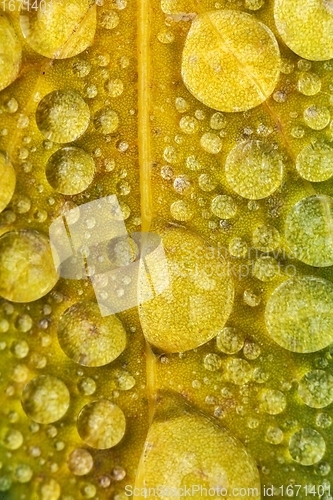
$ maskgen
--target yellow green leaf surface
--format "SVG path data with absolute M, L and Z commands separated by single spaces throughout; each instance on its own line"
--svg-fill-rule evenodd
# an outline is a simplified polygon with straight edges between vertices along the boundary
M 206 497 L 227 499 L 285 497 L 331 499 L 333 372 L 333 183 L 333 3 L 329 0 L 137 0 L 2 0 L 0 8 L 0 500 L 55 500 Z M 118 236 L 109 236 L 109 225 L 100 224 L 108 215 Z M 61 263 L 75 248 L 80 252 Z

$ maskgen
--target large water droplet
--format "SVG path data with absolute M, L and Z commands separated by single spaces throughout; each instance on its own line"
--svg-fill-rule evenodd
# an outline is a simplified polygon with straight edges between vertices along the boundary
M 222 219 L 229 219 L 235 216 L 237 212 L 237 204 L 231 196 L 227 195 L 218 195 L 211 201 L 211 209 L 214 215 Z
M 54 59 L 62 59 L 72 57 L 82 52 L 93 43 L 96 27 L 96 7 L 95 3 L 88 0 L 58 0 L 54 2 L 51 0 L 25 0 L 22 4 L 20 15 L 20 23 L 22 32 L 28 44 L 38 53 L 46 57 Z
M 333 285 L 330 281 L 320 278 L 309 276 L 292 278 L 284 282 L 274 291 L 267 302 L 265 316 L 266 325 L 270 336 L 276 343 L 288 350 L 301 353 L 314 352 L 324 348 L 333 341 L 333 318 L 332 314 L 333 302 Z
M 280 241 L 280 235 L 278 231 L 275 227 L 268 225 L 259 225 L 253 232 L 252 240 L 255 248 L 263 252 L 270 252 L 278 248 Z
M 306 466 L 312 465 L 320 461 L 325 454 L 326 446 L 324 438 L 315 430 L 311 428 L 303 428 L 292 435 L 292 436 L 289 442 L 289 450 L 290 454 L 295 461 Z
M 95 163 L 91 156 L 82 149 L 75 147 L 65 147 L 55 152 L 49 159 L 46 166 L 46 177 L 51 186 L 58 192 L 67 195 L 72 195 L 80 193 L 86 189 L 91 183 L 94 177 L 95 171 Z
M 244 344 L 244 335 L 235 328 L 231 327 L 224 327 L 218 334 L 216 338 L 217 348 L 222 352 L 229 354 L 234 354 L 240 351 Z
M 79 94 L 70 90 L 55 90 L 44 97 L 38 105 L 36 112 L 36 119 L 37 125 L 42 134 L 48 139 L 57 143 L 67 143 L 75 140 L 85 132 L 89 124 L 90 118 L 90 111 L 88 106 Z
M 286 399 L 284 395 L 281 391 L 269 389 L 266 389 L 262 391 L 260 398 L 261 403 L 260 405 L 260 409 L 265 412 L 271 415 L 275 415 L 280 413 L 285 410 L 286 404 Z
M 311 105 L 305 109 L 303 115 L 305 123 L 313 130 L 321 130 L 325 128 L 329 124 L 330 120 L 330 110 L 326 107 L 320 107 L 315 105 Z
M 84 442 L 93 448 L 100 449 L 108 449 L 118 444 L 125 434 L 126 420 L 122 410 L 116 405 L 105 399 L 92 402 L 83 407 L 78 417 L 77 424 L 77 428 L 80 435 Z
M 54 267 L 51 251 L 48 239 L 39 232 L 30 230 L 9 231 L 0 237 L 0 273 L 1 277 L 0 286 L 0 295 L 9 300 L 16 302 L 30 302 L 39 299 L 48 293 L 55 285 L 58 279 L 58 276 Z
M 140 318 L 144 334 L 148 341 L 167 352 L 187 351 L 207 342 L 215 336 L 224 325 L 231 311 L 233 300 L 233 284 L 224 259 L 218 254 L 218 249 L 208 245 L 197 235 L 183 229 L 168 227 L 161 231 L 168 267 L 168 285 L 163 292 L 139 306 Z
M 321 85 L 322 85 L 320 77 L 313 73 L 305 72 L 300 75 L 297 84 L 298 91 L 307 96 L 311 96 L 317 94 L 321 89 Z
M 333 174 L 333 148 L 330 143 L 323 141 L 316 141 L 315 143 L 309 144 L 302 149 L 298 155 L 296 161 L 296 167 L 300 175 L 305 179 L 312 182 L 320 182 L 328 180 Z
M 19 448 L 20 448 L 23 443 L 23 436 L 21 432 L 15 429 L 10 429 L 6 428 L 2 430 L 1 435 L 1 444 L 5 447 L 10 450 L 15 450 Z
M 81 302 L 75 304 L 65 311 L 60 320 L 58 327 L 58 338 L 60 345 L 66 354 L 74 361 L 85 366 L 102 366 L 114 360 L 122 353 L 126 346 L 126 332 L 120 320 L 114 315 L 102 317 L 98 305 L 92 302 Z
M 226 10 L 219 10 L 198 15 L 194 20 L 187 36 L 182 56 L 182 76 L 185 84 L 192 94 L 200 101 L 211 108 L 222 111 L 231 112 L 248 110 L 262 103 L 271 95 L 278 81 L 280 68 L 280 56 L 277 42 L 272 32 L 263 24 L 250 15 L 241 12 Z
M 140 491 L 154 491 L 162 485 L 165 489 L 161 496 L 166 499 L 197 498 L 205 496 L 204 487 L 212 498 L 229 497 L 228 491 L 234 491 L 234 500 L 241 500 L 241 493 L 237 494 L 236 491 L 251 491 L 253 500 L 258 500 L 260 496 L 260 481 L 256 464 L 244 446 L 214 420 L 205 417 L 178 401 L 169 401 L 167 396 L 159 405 L 157 417 L 150 426 L 141 461 L 142 465 L 142 473 L 137 475 L 135 486 Z M 180 493 L 188 490 L 190 494 Z M 139 494 L 135 499 L 141 498 Z
M 38 423 L 47 424 L 55 422 L 62 418 L 66 413 L 69 407 L 70 399 L 69 391 L 63 381 L 53 376 L 45 375 L 41 375 L 33 379 L 25 385 L 22 395 L 22 406 L 27 415 L 33 420 Z
M 92 470 L 93 466 L 93 459 L 89 451 L 81 448 L 75 448 L 71 453 L 68 458 L 67 464 L 69 468 L 72 473 L 78 476 L 86 475 Z
M 306 59 L 318 61 L 331 59 L 333 56 L 333 40 L 332 36 L 333 26 L 333 19 L 332 10 L 326 6 L 326 2 L 319 0 L 303 1 L 305 0 L 276 0 L 274 3 L 274 16 L 277 29 L 283 40 L 290 49 L 300 56 Z
M 229 184 L 236 193 L 247 199 L 259 199 L 266 198 L 279 188 L 281 184 L 283 176 L 283 162 L 281 156 L 271 145 L 258 141 L 246 141 L 238 144 L 228 154 L 225 165 L 226 177 Z
M 1 12 L 0 19 L 0 44 L 1 48 L 0 61 L 0 90 L 5 88 L 16 79 L 19 73 L 21 58 L 21 45 L 15 32 L 6 15 Z
M 108 106 L 103 108 L 102 108 L 95 113 L 94 118 L 94 125 L 97 131 L 103 134 L 110 134 L 116 131 L 118 127 L 119 123 L 119 119 L 118 114 Z
M 226 376 L 229 381 L 237 385 L 242 385 L 247 384 L 251 380 L 252 376 L 252 368 L 250 364 L 246 360 L 238 358 L 234 358 L 227 362 L 226 367 Z
M 306 373 L 301 380 L 298 389 L 299 395 L 307 406 L 314 408 L 323 408 L 329 405 L 333 402 L 333 377 L 330 373 L 323 370 L 313 370 L 313 371 Z
M 307 264 L 318 267 L 324 267 L 333 265 L 333 199 L 325 195 L 314 195 L 301 200 L 295 205 L 287 216 L 285 234 L 288 244 L 295 257 Z

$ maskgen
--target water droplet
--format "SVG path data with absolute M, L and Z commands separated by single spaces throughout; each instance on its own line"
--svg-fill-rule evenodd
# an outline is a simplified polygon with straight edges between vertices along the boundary
M 226 126 L 227 122 L 226 117 L 221 113 L 217 112 L 213 114 L 210 119 L 210 127 L 215 130 L 220 130 Z
M 216 187 L 217 183 L 214 177 L 210 174 L 201 174 L 199 177 L 198 182 L 200 189 L 205 192 L 209 192 L 213 191 Z
M 260 409 L 263 411 L 271 415 L 275 415 L 280 413 L 284 411 L 286 407 L 286 399 L 284 395 L 281 391 L 269 389 L 262 390 L 260 397 L 260 402 L 261 400 Z
M 225 327 L 217 334 L 216 340 L 217 348 L 222 352 L 228 354 L 234 354 L 240 351 L 244 344 L 244 337 L 236 328 L 230 327 Z
M 46 424 L 57 421 L 63 417 L 69 408 L 70 398 L 69 392 L 63 381 L 53 376 L 46 375 L 42 375 L 33 379 L 25 385 L 22 395 L 22 405 L 24 410 L 29 417 L 37 423 Z
M 23 340 L 18 340 L 13 342 L 11 346 L 11 351 L 14 356 L 19 359 L 21 359 L 27 356 L 29 352 L 29 346 L 27 342 L 26 341 L 22 339 Z
M 283 440 L 284 436 L 283 432 L 280 428 L 276 427 L 273 427 L 269 426 L 266 432 L 266 441 L 267 441 L 272 444 L 276 445 L 281 443 Z
M 80 193 L 89 187 L 94 177 L 95 171 L 95 163 L 91 156 L 82 149 L 75 147 L 65 147 L 55 152 L 49 159 L 46 166 L 46 176 L 49 183 L 57 192 L 68 195 L 72 195 Z
M 73 141 L 80 137 L 86 130 L 89 124 L 90 118 L 90 112 L 88 106 L 79 94 L 70 90 L 55 90 L 44 97 L 38 105 L 36 112 L 36 119 L 37 125 L 42 134 L 48 139 L 57 143 L 65 143 Z
M 144 334 L 148 341 L 167 352 L 180 352 L 188 350 L 203 344 L 214 338 L 224 325 L 230 313 L 233 302 L 233 286 L 224 257 L 218 254 L 218 249 L 209 245 L 197 235 L 180 228 L 165 227 L 161 232 L 168 265 L 168 285 L 163 292 L 139 306 L 140 319 Z
M 118 357 L 124 351 L 126 344 L 126 333 L 120 320 L 114 315 L 102 317 L 98 305 L 95 303 L 86 301 L 75 304 L 65 311 L 60 320 L 58 327 L 58 339 L 61 347 L 70 359 L 84 366 L 103 366 L 109 363 Z
M 75 475 L 80 476 L 88 474 L 92 469 L 94 464 L 93 459 L 91 455 L 87 450 L 81 448 L 77 448 L 71 452 L 68 458 L 67 462 L 69 470 Z
M 122 80 L 118 79 L 114 79 L 112 80 L 108 80 L 105 84 L 105 90 L 107 91 L 109 96 L 114 98 L 119 96 L 123 93 L 124 87 Z
M 264 4 L 264 0 L 245 0 L 245 7 L 250 10 L 253 11 L 259 10 Z
M 200 144 L 203 149 L 207 152 L 211 154 L 217 154 L 221 151 L 222 147 L 222 141 L 218 135 L 214 133 L 210 132 L 207 132 L 202 135 L 200 140 Z
M 110 30 L 116 28 L 118 25 L 120 21 L 118 13 L 110 10 L 111 11 L 105 11 L 101 13 L 100 22 L 101 26 L 106 29 Z
M 256 359 L 260 356 L 261 350 L 258 344 L 254 343 L 255 342 L 246 341 L 244 345 L 243 350 L 244 355 L 247 359 L 252 360 Z
M 6 156 L 0 153 L 0 176 L 1 180 L 0 201 L 0 211 L 1 213 L 10 201 L 13 195 L 15 190 L 16 180 L 16 176 L 15 171 L 13 167 L 6 157 Z M 0 41 L 1 39 L 1 16 L 0 18 Z M 0 84 L 1 86 L 1 79 Z M 1 70 L 0 73 L 1 76 Z
M 280 243 L 280 235 L 278 231 L 275 227 L 268 225 L 260 225 L 254 230 L 252 238 L 253 243 L 254 247 L 263 252 L 269 252 L 277 249 Z
M 241 238 L 235 237 L 230 240 L 228 247 L 230 255 L 236 258 L 243 258 L 247 255 L 248 247 L 247 243 Z
M 39 232 L 30 230 L 21 230 L 17 231 L 11 231 L 6 233 L 0 237 L 0 272 L 1 276 L 0 291 L 1 296 L 11 301 L 18 302 L 30 302 L 39 299 L 48 293 L 55 285 L 58 279 L 53 263 L 50 245 L 48 239 Z
M 125 370 L 118 369 L 114 374 L 114 379 L 119 390 L 127 390 L 125 391 L 132 389 L 135 385 L 136 382 L 134 377 L 128 372 Z
M 78 60 L 74 62 L 72 67 L 74 75 L 75 75 L 81 78 L 88 76 L 91 70 L 91 65 L 88 61 L 84 60 Z
M 263 255 L 265 256 L 261 256 L 255 261 L 253 269 L 253 275 L 258 279 L 263 282 L 268 282 L 274 279 L 279 272 L 279 266 L 276 260 L 272 257 Z
M 312 105 L 305 109 L 303 115 L 306 125 L 315 130 L 321 130 L 325 128 L 329 124 L 330 120 L 330 112 L 328 108 L 324 107 L 320 107 L 315 105 Z
M 160 42 L 164 44 L 168 44 L 173 42 L 175 38 L 173 32 L 167 29 L 164 29 L 158 33 L 157 37 Z
M 86 396 L 94 394 L 96 390 L 96 384 L 95 380 L 90 377 L 85 377 L 79 381 L 78 384 L 78 388 L 81 393 Z
M 120 237 L 114 238 L 109 242 L 107 251 L 108 257 L 110 261 L 114 267 L 120 267 L 127 266 L 134 262 L 138 258 L 139 254 L 139 248 L 137 244 L 134 239 L 128 236 L 124 236 Z
M 142 462 L 144 473 L 144 485 L 147 491 L 155 491 L 159 485 L 170 485 L 170 492 L 165 498 L 181 498 L 172 491 L 171 487 L 184 491 L 191 491 L 194 485 L 201 488 L 201 492 L 209 490 L 211 498 L 217 498 L 224 495 L 223 491 L 239 488 L 245 491 L 253 490 L 253 500 L 258 500 L 260 496 L 260 480 L 256 464 L 250 454 L 241 443 L 215 421 L 196 412 L 186 405 L 185 408 L 179 408 L 176 400 L 169 414 L 167 402 L 167 415 L 171 417 L 166 419 L 162 405 L 160 418 L 155 419 L 149 429 L 142 457 Z M 200 492 L 193 496 L 199 498 Z
M 171 204 L 170 209 L 171 216 L 176 220 L 182 222 L 186 222 L 191 220 L 194 214 L 193 208 L 191 206 L 188 202 L 181 200 L 177 200 Z
M 189 170 L 193 171 L 197 171 L 201 170 L 202 166 L 200 162 L 195 155 L 191 155 L 186 158 L 186 166 Z
M 325 181 L 332 177 L 333 173 L 333 148 L 330 143 L 320 140 L 306 146 L 301 150 L 296 159 L 296 167 L 300 175 L 305 179 L 312 182 L 320 182 Z
M 81 490 L 80 490 L 83 497 L 89 499 L 94 498 L 96 494 L 97 490 L 95 486 L 91 483 L 87 483 L 82 486 Z
M 56 481 L 52 478 L 44 480 L 44 481 L 40 484 L 38 489 L 39 491 L 39 497 L 37 497 L 41 500 L 58 500 L 60 496 L 61 492 L 61 488 L 58 482 Z
M 33 475 L 33 471 L 29 465 L 25 464 L 21 463 L 23 464 L 18 464 L 15 468 L 13 473 L 14 479 L 21 483 L 28 483 L 31 479 Z
M 178 175 L 174 180 L 173 185 L 174 189 L 178 194 L 183 195 L 187 194 L 191 191 L 192 185 L 191 181 L 187 175 Z
M 333 284 L 327 280 L 311 276 L 302 277 L 289 279 L 276 288 L 268 300 L 266 307 L 265 318 L 268 333 L 275 342 L 289 351 L 305 353 L 315 352 L 328 346 L 333 340 L 333 319 L 331 313 L 333 305 Z
M 187 134 L 192 134 L 196 133 L 199 129 L 199 126 L 196 118 L 188 115 L 184 115 L 180 120 L 179 125 L 182 131 L 183 132 Z
M 126 475 L 126 472 L 124 468 L 119 466 L 117 466 L 113 468 L 111 475 L 112 475 L 112 479 L 116 481 L 120 481 L 124 479 Z
M 206 370 L 211 371 L 216 371 L 220 368 L 222 363 L 221 359 L 218 355 L 213 353 L 208 353 L 204 358 L 204 366 Z
M 226 374 L 228 381 L 229 381 L 237 385 L 242 385 L 246 384 L 251 380 L 252 376 L 252 368 L 250 364 L 245 360 L 237 358 L 234 358 L 227 362 L 226 367 Z
M 305 404 L 312 408 L 322 408 L 330 405 L 333 401 L 333 376 L 329 373 L 322 370 L 314 370 L 304 375 L 300 382 L 298 389 L 299 394 Z
M 326 446 L 324 438 L 315 430 L 311 428 L 303 428 L 292 435 L 289 442 L 289 451 L 292 458 L 299 463 L 306 466 L 312 465 L 320 461 L 325 454 Z
M 21 50 L 21 45 L 13 28 L 6 15 L 2 12 L 0 19 L 0 40 L 1 50 L 0 73 L 0 90 L 4 89 L 16 79 L 19 73 L 20 68 L 22 51 Z
M 226 159 L 225 167 L 227 180 L 230 186 L 236 193 L 245 198 L 250 199 L 260 199 L 268 197 L 280 187 L 283 176 L 283 162 L 279 153 L 269 144 L 264 143 L 260 141 L 244 141 L 235 146 L 229 153 Z
M 119 123 L 119 118 L 117 113 L 112 109 L 108 105 L 95 113 L 94 118 L 94 125 L 97 131 L 105 135 L 110 134 L 116 131 L 118 127 Z
M 219 195 L 212 199 L 211 205 L 211 209 L 214 214 L 218 217 L 222 219 L 228 219 L 232 218 L 236 215 L 237 211 L 237 205 L 235 201 L 231 196 L 227 195 Z
M 333 199 L 325 195 L 316 195 L 304 198 L 295 205 L 287 216 L 285 234 L 290 249 L 295 257 L 307 264 L 318 267 L 325 267 L 333 265 L 333 233 L 332 229 L 333 219 Z
M 10 450 L 16 450 L 20 448 L 23 443 L 23 437 L 20 431 L 19 431 L 15 429 L 3 429 L 1 433 L 1 444 L 5 447 Z
M 198 15 L 193 21 L 186 40 L 182 56 L 182 77 L 187 88 L 200 101 L 211 108 L 221 111 L 231 112 L 248 110 L 264 102 L 273 91 L 278 81 L 280 69 L 280 56 L 277 42 L 272 32 L 263 24 L 247 14 L 240 12 L 228 10 L 219 10 Z M 227 51 L 224 47 L 231 47 Z M 252 35 L 249 39 L 248 33 Z
M 165 165 L 161 167 L 161 177 L 165 180 L 172 180 L 172 179 L 174 175 L 173 169 L 168 165 Z
M 321 80 L 319 76 L 313 73 L 305 72 L 300 75 L 297 84 L 298 91 L 307 96 L 309 96 L 316 95 L 321 89 Z
M 177 163 L 179 159 L 177 151 L 174 146 L 168 146 L 164 149 L 163 156 L 165 161 L 169 163 L 173 164 Z
M 274 4 L 274 14 L 276 27 L 285 44 L 294 52 L 300 56 L 311 61 L 318 61 L 331 59 L 333 56 L 333 42 L 331 34 L 333 29 L 333 18 L 331 10 L 326 7 L 324 2 L 318 1 L 305 2 L 302 0 L 276 0 Z M 306 23 L 303 22 L 306 18 Z M 298 14 L 302 12 L 301 16 Z
M 316 474 L 321 475 L 319 476 L 324 476 L 328 475 L 331 469 L 331 467 L 329 463 L 325 461 L 317 463 L 317 464 L 314 469 Z
M 84 442 L 93 448 L 100 449 L 108 449 L 118 444 L 125 434 L 126 420 L 122 410 L 116 405 L 105 399 L 92 402 L 83 407 L 83 408 L 79 414 L 77 422 L 77 428 L 80 435 Z
M 181 97 L 177 97 L 175 100 L 175 105 L 176 109 L 179 113 L 183 113 L 189 110 L 190 107 L 188 103 L 185 99 Z
M 96 28 L 96 6 L 92 4 L 89 0 L 59 0 L 55 3 L 41 0 L 28 0 L 27 2 L 23 2 L 20 11 L 20 24 L 23 35 L 30 46 L 39 54 L 52 59 L 63 59 L 72 57 L 86 50 L 92 43 L 94 39 Z

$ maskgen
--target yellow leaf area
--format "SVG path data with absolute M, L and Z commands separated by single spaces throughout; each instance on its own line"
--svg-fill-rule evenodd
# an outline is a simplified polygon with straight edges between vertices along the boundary
M 211 1 L 157 0 L 132 2 L 124 0 L 5 0 L 0 3 L 0 355 L 0 500 L 55 500 L 204 497 L 233 499 L 295 496 L 331 499 L 333 360 L 333 249 L 333 158 L 332 111 L 333 3 L 329 0 L 229 0 Z M 155 233 L 160 239 L 157 263 L 144 253 L 144 271 L 157 288 L 153 297 L 143 299 L 142 275 L 133 285 L 128 268 L 139 259 L 139 231 Z M 50 227 L 62 251 L 70 235 L 72 248 L 80 246 L 85 277 L 74 259 L 55 269 Z M 91 242 L 102 234 L 108 240 L 108 224 L 98 225 L 109 213 L 114 227 L 124 226 L 128 234 L 107 241 L 104 254 L 98 257 Z M 139 306 L 112 310 L 137 288 Z M 96 201 L 97 210 L 85 218 L 79 208 Z M 102 273 L 109 267 L 118 272 L 115 286 Z

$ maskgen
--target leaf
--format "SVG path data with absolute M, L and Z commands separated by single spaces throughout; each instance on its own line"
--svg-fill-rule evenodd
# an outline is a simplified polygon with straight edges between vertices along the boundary
M 189 496 L 244 497 L 289 496 L 330 498 L 332 454 L 332 319 L 332 129 L 331 124 L 332 36 L 333 14 L 330 0 L 250 0 L 210 2 L 168 0 L 132 3 L 125 0 L 5 0 L 0 3 L 0 176 L 0 383 L 3 402 L 0 412 L 0 499 L 62 500 Z

